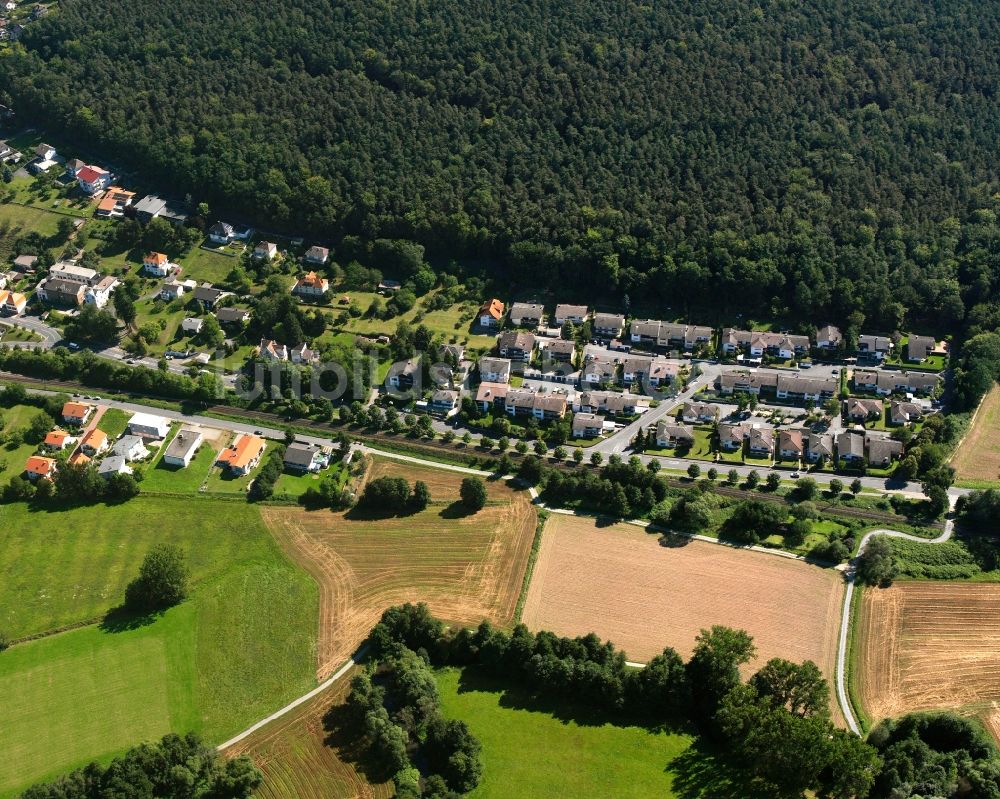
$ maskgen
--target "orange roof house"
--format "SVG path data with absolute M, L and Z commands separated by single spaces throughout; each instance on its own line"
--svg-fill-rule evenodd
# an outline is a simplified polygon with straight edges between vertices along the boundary
M 97 212 L 97 216 L 108 217 L 119 217 L 124 216 L 125 208 L 131 205 L 136 193 L 127 191 L 115 186 L 111 186 L 107 190 L 105 194 L 98 205 Z
M 503 317 L 505 310 L 505 305 L 499 299 L 493 298 L 484 303 L 479 312 L 480 324 L 483 326 L 496 326 Z
M 55 473 L 57 464 L 54 459 L 41 456 L 30 456 L 27 460 L 25 468 L 26 474 L 29 479 L 48 478 Z
M 68 459 L 68 463 L 73 466 L 84 465 L 90 462 L 92 459 L 82 452 L 78 451 Z
M 299 294 L 316 295 L 322 295 L 329 289 L 329 281 L 325 278 L 320 277 L 315 271 L 310 271 L 298 280 L 293 289 L 293 293 Z
M 101 430 L 94 428 L 87 433 L 83 438 L 81 442 L 81 450 L 92 455 L 100 453 L 106 449 L 109 443 L 107 435 Z
M 217 462 L 220 466 L 227 467 L 233 474 L 246 474 L 256 467 L 265 448 L 265 441 L 257 436 L 246 434 L 240 434 L 232 444 L 220 453 Z
M 75 440 L 67 431 L 59 430 L 53 430 L 48 433 L 45 438 L 43 443 L 46 448 L 62 450 L 69 444 Z
M 16 292 L 0 290 L 0 314 L 7 315 L 18 315 L 24 312 L 27 303 L 26 295 Z
M 62 418 L 68 424 L 80 425 L 84 424 L 89 417 L 93 409 L 92 406 L 82 403 L 71 401 L 64 404 L 62 411 Z

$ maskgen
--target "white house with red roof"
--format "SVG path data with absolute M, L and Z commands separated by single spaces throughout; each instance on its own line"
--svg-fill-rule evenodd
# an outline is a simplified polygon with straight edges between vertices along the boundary
M 98 167 L 90 165 L 85 165 L 77 174 L 77 181 L 83 191 L 88 194 L 93 194 L 106 188 L 111 184 L 111 173 Z

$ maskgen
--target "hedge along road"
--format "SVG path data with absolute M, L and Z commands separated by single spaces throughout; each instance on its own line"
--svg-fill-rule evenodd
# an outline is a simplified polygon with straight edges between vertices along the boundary
M 858 549 L 858 556 L 852 560 L 845 574 L 846 582 L 836 663 L 836 686 L 838 702 L 850 731 L 860 736 L 861 732 L 848 697 L 846 683 L 846 664 L 852 600 L 855 586 L 855 578 L 858 558 L 864 551 L 873 537 L 882 535 L 930 545 L 944 543 L 951 538 L 954 528 L 954 520 L 948 519 L 941 535 L 933 539 L 924 539 L 899 531 L 884 529 L 872 530 L 863 536 Z M 950 497 L 950 505 L 954 505 L 955 497 Z

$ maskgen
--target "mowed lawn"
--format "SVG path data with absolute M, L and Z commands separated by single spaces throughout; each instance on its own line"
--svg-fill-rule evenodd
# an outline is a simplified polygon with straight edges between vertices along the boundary
M 205 482 L 218 454 L 218 450 L 213 443 L 203 441 L 194 457 L 186 468 L 173 467 L 163 462 L 162 456 L 158 457 L 154 465 L 146 470 L 142 484 L 142 491 L 146 493 L 160 492 L 193 494 L 198 492 L 201 486 Z
M 65 616 L 72 616 L 74 589 L 90 584 L 89 607 L 100 605 L 95 584 L 105 584 L 104 570 L 120 575 L 124 584 L 136 570 L 149 542 L 175 539 L 187 550 L 196 577 L 189 600 L 140 626 L 107 622 L 12 646 L 0 660 L 0 708 L 5 718 L 0 730 L 0 798 L 12 797 L 28 786 L 95 759 L 106 760 L 130 746 L 170 732 L 195 731 L 216 744 L 315 686 L 317 591 L 314 581 L 287 561 L 261 523 L 256 508 L 232 502 L 138 498 L 121 507 L 122 512 L 75 534 L 76 554 L 91 565 L 78 567 L 71 557 L 61 557 L 62 569 L 47 568 L 33 583 L 59 599 Z M 41 560 L 52 540 L 20 542 L 20 565 L 30 560 L 24 551 L 33 543 L 34 560 Z M 55 529 L 65 534 L 76 526 L 65 516 Z M 17 603 L 8 594 L 1 603 L 6 609 Z M 89 555 L 83 539 L 88 539 L 99 557 Z M 47 625 L 35 609 L 36 627 Z M 5 563 L 4 574 L 17 573 Z M 6 523 L 0 536 L 10 536 Z
M 953 455 L 950 465 L 956 469 L 957 484 L 962 487 L 982 489 L 1000 487 L 1000 387 L 995 386 L 982 401 L 974 423 Z
M 265 536 L 257 509 L 240 502 L 214 502 L 193 498 L 141 496 L 122 505 L 99 505 L 63 510 L 38 510 L 21 503 L 0 506 L 0 599 L 0 628 L 14 639 L 97 617 L 122 602 L 127 583 L 135 577 L 146 551 L 161 541 L 178 544 L 186 553 L 194 584 L 211 579 L 242 559 L 252 557 L 257 547 L 249 546 L 256 537 Z
M 98 422 L 97 427 L 106 434 L 111 441 L 113 441 L 122 435 L 126 429 L 132 414 L 117 408 L 112 408 L 108 407 L 105 411 Z
M 638 799 L 678 797 L 672 787 L 671 763 L 689 749 L 692 740 L 689 736 L 652 731 L 636 726 L 616 726 L 587 719 L 583 724 L 531 708 L 517 690 L 503 692 L 504 684 L 480 677 L 472 670 L 445 669 L 437 673 L 443 715 L 464 721 L 482 744 L 483 773 L 480 785 L 467 795 L 471 799 L 534 799 L 538 797 L 573 797 L 577 799 Z

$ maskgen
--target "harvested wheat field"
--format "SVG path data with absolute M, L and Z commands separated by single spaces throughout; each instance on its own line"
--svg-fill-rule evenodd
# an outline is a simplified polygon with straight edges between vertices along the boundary
M 986 481 L 1000 481 L 1000 387 L 994 387 L 983 400 L 972 426 L 951 460 L 951 465 L 956 471 L 957 479 L 975 482 Z
M 254 795 L 258 799 L 386 799 L 394 794 L 392 782 L 371 782 L 378 779 L 365 771 L 352 742 L 357 737 L 341 730 L 339 712 L 350 690 L 350 681 L 355 669 L 321 695 L 265 727 L 225 752 L 227 757 L 249 754 L 264 774 L 264 784 Z
M 718 624 L 747 630 L 753 637 L 759 654 L 752 668 L 774 657 L 817 662 L 832 685 L 843 588 L 842 574 L 789 559 L 685 539 L 676 546 L 662 546 L 656 537 L 631 524 L 598 527 L 593 519 L 555 514 L 547 520 L 522 617 L 531 630 L 547 629 L 561 635 L 578 636 L 592 631 L 624 650 L 631 661 L 646 661 L 670 645 L 687 659 L 700 630 Z
M 515 491 L 502 481 L 488 482 L 489 502 L 483 510 L 468 516 L 454 504 L 464 474 L 376 459 L 372 476 L 390 475 L 427 482 L 433 502 L 425 511 L 407 516 L 373 519 L 355 511 L 336 513 L 284 507 L 262 508 L 263 518 L 289 556 L 314 576 L 320 587 L 320 614 L 317 673 L 320 680 L 334 671 L 356 649 L 386 608 L 399 603 L 425 601 L 436 616 L 452 622 L 477 623 L 484 618 L 503 625 L 512 620 L 535 530 L 537 516 L 527 491 Z
M 873 722 L 910 711 L 948 708 L 979 716 L 1000 740 L 1000 584 L 906 581 L 885 589 L 865 589 L 858 613 L 853 673 L 858 697 Z

